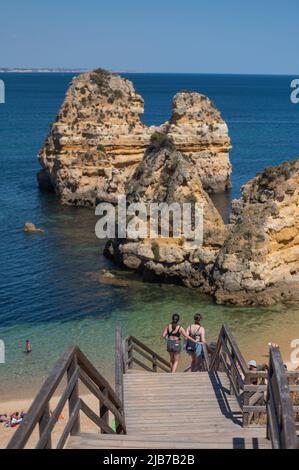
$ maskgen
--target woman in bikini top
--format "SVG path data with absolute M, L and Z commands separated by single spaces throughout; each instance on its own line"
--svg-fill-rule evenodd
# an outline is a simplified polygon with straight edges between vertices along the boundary
M 189 337 L 183 327 L 179 323 L 180 316 L 177 314 L 173 314 L 172 319 L 172 323 L 167 325 L 164 330 L 162 335 L 163 339 L 167 339 L 167 352 L 169 353 L 170 359 L 171 371 L 172 373 L 176 372 L 178 366 L 181 349 L 181 335 L 189 340 L 195 342 L 190 336 Z

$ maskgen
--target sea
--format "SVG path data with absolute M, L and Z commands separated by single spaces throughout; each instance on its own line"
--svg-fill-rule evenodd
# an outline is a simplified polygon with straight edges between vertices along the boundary
M 5 349 L 5 362 L 0 364 L 0 400 L 30 396 L 38 390 L 47 374 L 67 345 L 76 343 L 113 384 L 113 375 L 115 326 L 121 326 L 125 335 L 133 334 L 161 353 L 166 354 L 161 332 L 173 312 L 181 313 L 182 324 L 187 325 L 195 313 L 202 312 L 208 341 L 215 341 L 222 323 L 227 323 L 231 328 L 246 359 L 256 359 L 260 362 L 267 362 L 268 341 L 280 343 L 286 363 L 291 353 L 291 340 L 299 337 L 299 305 L 293 304 L 259 307 L 218 306 L 197 291 L 174 285 L 145 283 L 131 273 L 114 269 L 114 265 L 103 257 L 103 242 L 96 238 L 94 229 L 97 219 L 91 209 L 60 206 L 55 195 L 39 192 L 35 175 L 39 169 L 37 154 L 59 109 L 74 73 L 2 73 L 0 77 L 5 83 L 5 104 L 0 104 L 0 342 Z M 217 205 L 222 206 L 225 219 L 229 211 L 230 199 L 239 197 L 241 186 L 267 166 L 299 158 L 299 105 L 292 104 L 290 98 L 292 76 L 278 76 L 184 74 L 125 74 L 145 99 L 145 112 L 142 120 L 147 124 L 159 124 L 170 118 L 172 97 L 180 90 L 192 90 L 205 94 L 213 100 L 228 125 L 233 147 L 230 156 L 233 168 L 231 193 L 217 196 Z M 22 227 L 27 220 L 46 230 L 43 234 L 25 234 Z M 102 269 L 116 270 L 119 280 L 105 280 L 101 274 Z M 32 352 L 29 356 L 23 353 L 26 339 L 31 340 Z M 184 355 L 182 365 L 188 360 Z

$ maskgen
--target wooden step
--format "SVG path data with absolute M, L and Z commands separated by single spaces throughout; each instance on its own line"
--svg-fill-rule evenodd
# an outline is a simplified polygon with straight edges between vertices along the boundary
M 194 435 L 158 438 L 154 435 L 143 437 L 136 435 L 119 435 L 85 434 L 82 433 L 80 436 L 73 436 L 69 438 L 67 448 L 72 449 L 125 449 L 135 449 L 139 448 L 146 449 L 209 449 L 246 448 L 250 449 L 257 448 L 270 448 L 269 440 L 261 438 L 257 440 L 250 438 L 225 436 L 217 438 L 217 443 L 209 437 L 195 438 Z
M 243 429 L 241 425 L 242 414 L 238 403 L 234 395 L 229 395 L 229 382 L 225 373 L 189 373 L 166 374 L 144 373 L 124 375 L 124 403 L 127 432 L 127 443 L 129 437 L 139 436 L 137 440 L 143 446 L 149 440 L 156 445 L 160 442 L 176 445 L 192 444 L 198 448 L 231 448 L 235 446 L 243 447 L 246 440 L 245 447 L 252 447 L 251 443 L 256 443 L 256 439 L 261 439 L 261 445 L 267 446 L 269 441 L 265 441 L 265 428 L 258 430 L 252 430 Z
M 229 393 L 229 382 L 225 373 L 179 373 L 175 374 L 143 372 L 124 374 L 124 406 L 127 435 L 83 434 L 70 438 L 68 442 L 68 448 L 120 449 L 210 449 L 243 448 L 271 448 L 270 442 L 266 438 L 266 430 L 263 426 L 242 428 L 242 414 L 235 396 Z

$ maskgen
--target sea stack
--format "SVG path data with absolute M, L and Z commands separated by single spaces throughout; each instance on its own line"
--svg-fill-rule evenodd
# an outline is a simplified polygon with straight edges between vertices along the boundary
M 204 189 L 210 192 L 219 192 L 227 190 L 231 187 L 231 183 L 230 178 L 232 170 L 231 164 L 229 158 L 229 152 L 231 148 L 231 144 L 228 132 L 228 128 L 219 111 L 208 97 L 198 93 L 185 91 L 176 94 L 173 99 L 171 120 L 160 127 L 162 131 L 172 138 L 176 148 L 184 154 L 189 155 L 195 166 L 197 167 Z
M 144 111 L 144 102 L 142 97 L 137 93 L 129 80 L 101 69 L 79 75 L 73 79 L 57 117 L 39 154 L 39 159 L 42 169 L 38 174 L 38 182 L 42 189 L 55 191 L 63 204 L 67 204 L 94 207 L 96 200 L 113 200 L 118 195 L 124 192 L 125 185 L 142 159 L 151 137 L 155 132 L 170 135 L 178 151 L 191 157 L 201 179 L 204 189 L 211 192 L 222 191 L 230 187 L 231 166 L 228 154 L 231 146 L 227 127 L 219 112 L 208 98 L 195 92 L 181 92 L 176 94 L 173 100 L 173 109 L 171 119 L 160 126 L 147 126 L 142 123 L 140 117 Z
M 215 298 L 218 303 L 248 304 L 271 304 L 282 301 L 291 300 L 299 300 L 299 160 L 288 163 L 284 163 L 276 167 L 269 167 L 259 174 L 242 188 L 242 198 L 234 202 L 232 216 L 232 227 L 229 235 L 218 255 L 212 273 L 211 281 Z
M 154 135 L 142 162 L 138 165 L 133 174 L 126 184 L 126 195 L 128 203 L 141 202 L 148 206 L 152 203 L 165 203 L 169 206 L 175 202 L 182 208 L 184 203 L 197 203 L 203 206 L 203 244 L 196 249 L 190 247 L 189 240 L 183 236 L 178 238 L 157 236 L 140 240 L 127 238 L 110 240 L 106 245 L 105 254 L 112 259 L 130 269 L 138 271 L 144 279 L 153 281 L 162 280 L 182 283 L 187 286 L 199 287 L 205 292 L 210 293 L 209 279 L 208 272 L 213 266 L 216 257 L 225 239 L 227 232 L 222 219 L 202 185 L 199 172 L 191 157 L 183 154 L 176 149 L 172 140 L 166 135 Z
M 120 193 L 123 188 L 119 180 L 120 175 L 124 177 L 131 173 L 143 156 L 144 151 L 149 139 L 149 130 L 139 119 L 144 110 L 144 105 L 142 97 L 136 93 L 132 84 L 129 80 L 101 69 L 92 72 L 84 73 L 73 79 L 56 120 L 52 125 L 50 133 L 39 155 L 39 160 L 43 169 L 38 178 L 42 188 L 47 181 L 45 190 L 49 188 L 49 182 L 64 204 L 87 206 L 94 206 L 97 192 L 103 188 L 105 182 L 110 181 L 110 186 L 114 188 L 112 178 L 119 186 Z

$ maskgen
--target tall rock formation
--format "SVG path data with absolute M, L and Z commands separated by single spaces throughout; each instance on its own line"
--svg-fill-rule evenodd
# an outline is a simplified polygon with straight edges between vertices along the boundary
M 119 174 L 130 174 L 138 162 L 142 159 L 145 148 L 149 140 L 149 129 L 139 120 L 144 110 L 144 105 L 142 97 L 136 93 L 132 84 L 129 80 L 99 69 L 92 72 L 84 73 L 73 79 L 57 118 L 53 124 L 49 135 L 39 155 L 39 160 L 43 168 L 38 177 L 41 187 L 51 184 L 61 199 L 62 203 L 68 204 L 93 206 L 98 191 L 103 189 L 104 184 L 109 180 L 113 188 L 112 178 L 118 182 Z
M 252 304 L 270 304 L 287 300 L 299 300 L 299 160 L 288 163 L 284 163 L 276 167 L 269 167 L 243 187 L 241 200 L 235 201 L 232 216 L 232 228 L 230 233 L 219 253 L 212 271 L 211 281 L 215 298 L 218 303 Z
M 231 167 L 228 155 L 230 144 L 227 127 L 217 110 L 207 97 L 193 92 L 181 92 L 174 97 L 172 115 L 169 121 L 158 127 L 146 127 L 139 118 L 144 112 L 143 98 L 137 93 L 129 80 L 101 69 L 81 74 L 73 79 L 56 120 L 51 126 L 51 130 L 39 155 L 39 160 L 43 169 L 38 173 L 38 179 L 41 189 L 54 189 L 63 204 L 94 206 L 96 200 L 111 200 L 124 191 L 124 186 L 143 156 L 152 134 L 158 132 L 171 136 L 178 150 L 191 157 L 198 170 L 204 188 L 210 191 L 222 191 L 230 186 Z
M 107 243 L 105 251 L 106 255 L 130 269 L 137 270 L 147 280 L 157 279 L 175 282 L 179 281 L 188 286 L 201 287 L 204 292 L 210 292 L 208 280 L 208 273 L 214 262 L 217 254 L 224 241 L 226 234 L 226 229 L 220 216 L 202 185 L 199 173 L 191 158 L 176 150 L 171 139 L 161 136 L 153 141 L 146 152 L 143 160 L 126 183 L 126 193 L 128 203 L 137 202 L 143 202 L 148 208 L 151 203 L 165 203 L 169 204 L 177 203 L 182 209 L 184 203 L 199 204 L 203 206 L 203 244 L 195 248 L 191 246 L 190 241 L 184 236 L 176 238 L 158 236 L 146 238 L 142 240 L 130 239 L 119 239 L 111 240 Z
M 171 119 L 160 128 L 172 138 L 177 149 L 183 153 L 189 155 L 196 166 L 200 175 L 204 189 L 211 192 L 218 192 L 227 190 L 231 187 L 230 176 L 232 171 L 229 156 L 229 152 L 231 148 L 227 125 L 222 118 L 219 111 L 211 101 L 210 99 L 203 95 L 193 92 L 186 91 L 175 94 L 173 101 Z

